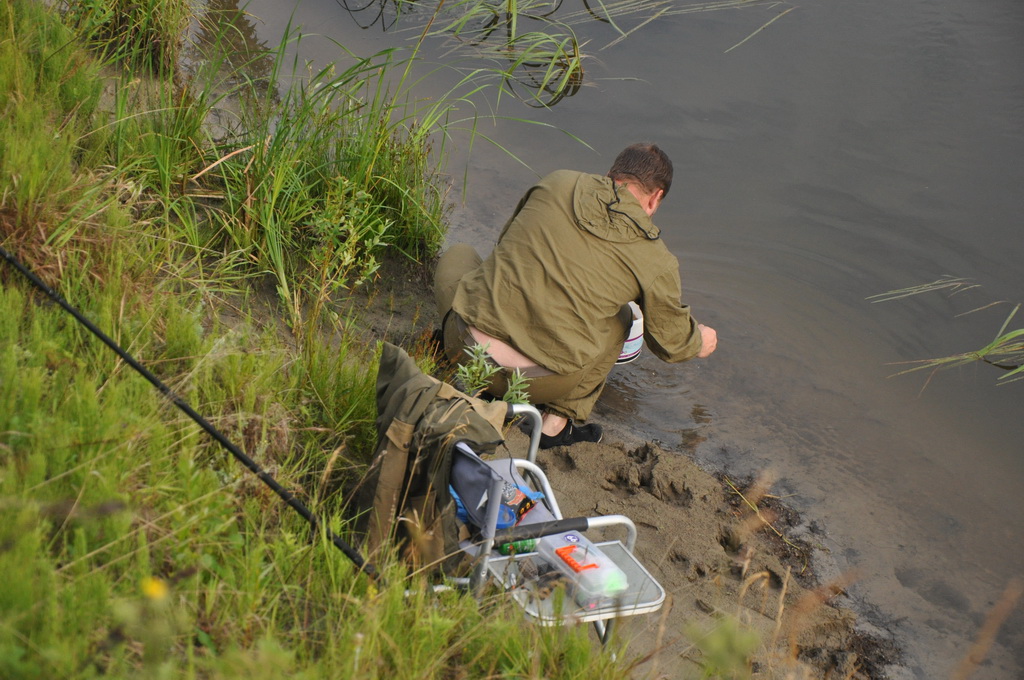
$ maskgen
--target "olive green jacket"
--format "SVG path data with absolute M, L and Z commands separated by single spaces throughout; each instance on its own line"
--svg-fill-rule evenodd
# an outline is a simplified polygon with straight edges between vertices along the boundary
M 660 233 L 629 190 L 602 176 L 562 170 L 548 175 L 526 193 L 503 230 L 492 254 L 478 268 L 461 279 L 452 308 L 469 324 L 508 343 L 540 365 L 563 376 L 594 364 L 611 334 L 625 335 L 617 314 L 627 301 L 637 301 L 644 315 L 644 343 L 657 357 L 673 363 L 694 357 L 701 349 L 701 335 L 687 305 L 682 304 L 678 261 L 659 238 Z

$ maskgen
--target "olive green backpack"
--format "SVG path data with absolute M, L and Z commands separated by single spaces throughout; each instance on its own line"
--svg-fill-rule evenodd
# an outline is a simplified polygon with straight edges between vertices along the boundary
M 370 500 L 366 546 L 372 559 L 384 545 L 394 541 L 408 560 L 419 567 L 440 568 L 450 574 L 459 564 L 459 530 L 449 486 L 454 445 L 465 441 L 478 454 L 492 453 L 503 440 L 502 431 L 508 405 L 503 402 L 490 403 L 470 397 L 451 386 L 423 373 L 405 351 L 386 342 L 382 351 L 376 389 L 378 412 L 376 423 L 378 437 L 375 457 L 361 485 L 361 497 Z

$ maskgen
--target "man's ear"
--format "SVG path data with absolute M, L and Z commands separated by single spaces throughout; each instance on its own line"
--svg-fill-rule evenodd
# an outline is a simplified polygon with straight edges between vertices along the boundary
M 649 216 L 652 216 L 657 210 L 664 196 L 664 190 L 658 189 L 649 195 L 645 206 L 645 210 Z

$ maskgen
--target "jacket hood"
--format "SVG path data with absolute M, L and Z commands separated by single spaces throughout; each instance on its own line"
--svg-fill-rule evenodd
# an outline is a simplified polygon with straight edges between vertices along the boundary
M 655 226 L 638 201 L 628 189 L 621 187 L 616 187 L 612 179 L 598 175 L 583 174 L 579 178 L 574 189 L 573 200 L 573 208 L 577 223 L 581 228 L 606 241 L 622 243 L 640 240 L 656 240 L 660 235 L 660 229 Z

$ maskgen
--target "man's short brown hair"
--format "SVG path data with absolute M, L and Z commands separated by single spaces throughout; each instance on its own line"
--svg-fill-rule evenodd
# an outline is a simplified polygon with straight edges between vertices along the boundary
M 672 162 L 664 151 L 654 144 L 648 143 L 638 143 L 629 146 L 619 153 L 607 175 L 614 180 L 620 182 L 636 181 L 640 183 L 647 192 L 652 193 L 660 188 L 667 195 L 672 182 L 673 170 Z

